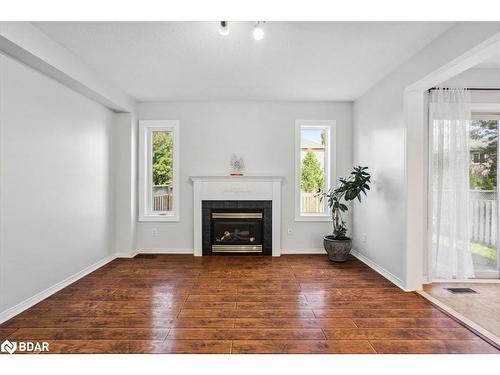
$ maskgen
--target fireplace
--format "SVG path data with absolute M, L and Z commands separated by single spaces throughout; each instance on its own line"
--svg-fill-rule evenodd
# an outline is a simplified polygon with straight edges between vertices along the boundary
M 212 253 L 212 241 L 214 237 L 212 233 L 212 212 L 263 212 L 261 233 L 262 253 L 249 253 L 229 252 L 225 254 L 240 254 L 281 256 L 280 226 L 281 222 L 281 185 L 283 178 L 279 176 L 257 176 L 190 176 L 193 183 L 193 248 L 195 256 L 222 254 L 216 252 Z
M 202 235 L 203 255 L 230 254 L 238 254 L 271 255 L 272 251 L 272 201 L 202 201 Z

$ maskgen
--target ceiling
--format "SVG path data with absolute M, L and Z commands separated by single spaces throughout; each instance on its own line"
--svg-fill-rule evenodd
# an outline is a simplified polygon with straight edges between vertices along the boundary
M 188 100 L 313 100 L 350 101 L 356 99 L 383 77 L 454 24 L 449 22 L 268 22 L 264 24 L 265 38 L 259 42 L 252 39 L 253 22 L 229 22 L 230 34 L 224 37 L 218 34 L 218 22 L 35 22 L 35 26 L 75 54 L 89 67 L 106 80 L 139 101 Z

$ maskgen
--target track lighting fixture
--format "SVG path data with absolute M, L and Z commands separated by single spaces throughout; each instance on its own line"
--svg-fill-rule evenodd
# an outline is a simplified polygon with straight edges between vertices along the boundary
M 253 35 L 254 40 L 259 41 L 263 39 L 264 37 L 264 31 L 262 28 L 261 24 L 265 23 L 263 22 L 258 21 L 255 25 L 254 28 L 252 35 Z
M 253 39 L 257 41 L 259 41 L 263 39 L 265 35 L 265 33 L 263 27 L 262 27 L 265 22 L 266 21 L 257 21 L 254 26 L 252 33 Z M 226 21 L 220 21 L 219 26 L 219 34 L 223 36 L 225 36 L 229 35 L 230 30 L 229 29 L 229 23 Z
M 228 22 L 226 21 L 220 21 L 219 32 L 221 35 L 226 36 L 229 34 L 229 29 Z

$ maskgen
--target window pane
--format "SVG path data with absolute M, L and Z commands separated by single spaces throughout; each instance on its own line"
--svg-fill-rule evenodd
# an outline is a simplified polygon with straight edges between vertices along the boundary
M 469 142 L 470 154 L 469 174 L 470 188 L 469 198 L 471 234 L 470 245 L 476 277 L 490 277 L 498 271 L 497 222 L 498 218 L 497 209 L 497 170 L 498 120 L 473 120 L 470 127 L 470 138 Z
M 173 131 L 154 131 L 152 134 L 152 183 L 153 187 L 152 198 L 152 211 L 171 211 L 172 207 L 173 187 Z
M 325 201 L 322 195 L 325 190 L 326 171 L 325 170 L 327 152 L 326 148 L 327 144 L 328 129 L 320 127 L 301 127 L 300 138 L 300 151 L 301 159 L 300 163 L 301 167 L 300 176 L 300 209 L 301 213 L 325 213 Z

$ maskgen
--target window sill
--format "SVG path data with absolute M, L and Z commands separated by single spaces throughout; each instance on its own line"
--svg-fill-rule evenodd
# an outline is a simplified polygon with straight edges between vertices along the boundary
M 295 221 L 298 222 L 331 222 L 332 220 L 331 216 L 330 215 L 320 216 L 313 216 L 315 215 L 307 216 L 306 215 L 302 216 L 303 215 L 297 216 L 296 214 L 295 219 Z
M 180 222 L 180 220 L 178 216 L 168 215 L 163 216 L 163 215 L 154 215 L 150 216 L 140 216 L 138 220 L 140 222 Z

